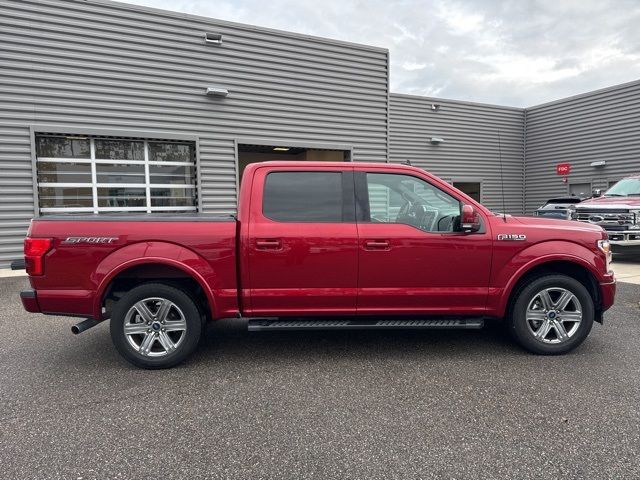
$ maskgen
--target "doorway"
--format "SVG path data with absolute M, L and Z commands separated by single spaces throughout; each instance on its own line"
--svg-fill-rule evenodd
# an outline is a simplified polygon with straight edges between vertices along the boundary
M 296 146 L 284 144 L 264 145 L 248 143 L 239 143 L 237 147 L 238 169 L 238 182 L 241 179 L 246 166 L 252 163 L 270 161 L 301 161 L 342 162 L 351 160 L 351 148 L 323 148 Z
M 481 203 L 482 193 L 482 183 L 479 181 L 453 181 L 452 185 L 478 202 Z

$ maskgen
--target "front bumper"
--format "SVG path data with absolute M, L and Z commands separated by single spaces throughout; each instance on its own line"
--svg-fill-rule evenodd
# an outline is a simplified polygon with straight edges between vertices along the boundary
M 640 231 L 607 231 L 609 241 L 611 245 L 622 246 L 636 246 L 640 247 Z
M 38 302 L 37 295 L 36 291 L 32 289 L 28 289 L 20 292 L 20 296 L 24 309 L 29 312 L 34 313 L 42 313 Z
M 609 282 L 600 283 L 600 289 L 601 297 L 600 302 L 602 311 L 606 311 L 614 304 L 616 289 L 616 280 L 614 279 Z

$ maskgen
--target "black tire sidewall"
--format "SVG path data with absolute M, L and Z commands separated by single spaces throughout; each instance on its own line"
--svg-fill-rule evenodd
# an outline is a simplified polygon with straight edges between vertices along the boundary
M 113 343 L 118 352 L 128 361 L 138 367 L 150 369 L 170 368 L 184 361 L 197 347 L 201 339 L 203 327 L 202 316 L 194 300 L 188 293 L 175 287 L 161 283 L 147 283 L 134 288 L 121 297 L 112 310 L 110 325 L 110 331 Z M 186 336 L 174 352 L 162 357 L 144 357 L 134 350 L 128 342 L 124 333 L 124 323 L 128 310 L 137 302 L 148 297 L 158 297 L 165 298 L 173 302 L 182 310 L 187 323 Z
M 517 293 L 509 313 L 509 326 L 510 332 L 517 342 L 526 349 L 534 353 L 550 355 L 565 353 L 574 349 L 584 341 L 590 332 L 594 321 L 595 311 L 593 300 L 590 294 L 583 284 L 574 278 L 559 274 L 540 277 L 532 280 L 520 289 Z M 569 340 L 560 344 L 546 344 L 534 338 L 528 327 L 526 319 L 526 310 L 534 295 L 546 288 L 557 287 L 566 289 L 573 293 L 581 303 L 583 317 L 578 330 Z

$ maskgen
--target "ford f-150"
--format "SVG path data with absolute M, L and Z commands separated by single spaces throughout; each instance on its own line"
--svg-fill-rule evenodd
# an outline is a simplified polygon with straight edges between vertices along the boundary
M 145 369 L 175 366 L 197 349 L 206 321 L 227 318 L 247 319 L 249 330 L 438 328 L 479 329 L 486 319 L 501 319 L 520 345 L 537 354 L 561 354 L 578 346 L 614 301 L 615 284 L 606 232 L 599 226 L 562 220 L 495 214 L 446 182 L 416 167 L 378 163 L 267 162 L 249 165 L 244 172 L 239 195 L 237 218 L 206 215 L 139 215 L 43 216 L 33 220 L 25 240 L 25 262 L 32 288 L 21 292 L 22 303 L 27 311 L 87 318 L 71 328 L 76 334 L 108 319 L 114 347 L 130 362 Z

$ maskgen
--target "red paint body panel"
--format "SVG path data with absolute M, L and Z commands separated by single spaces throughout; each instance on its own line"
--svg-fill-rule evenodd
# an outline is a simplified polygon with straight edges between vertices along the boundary
M 276 222 L 266 217 L 262 212 L 263 187 L 268 167 L 258 168 L 244 175 L 253 174 L 253 188 L 251 192 L 246 248 L 247 268 L 250 276 L 249 289 L 251 304 L 245 313 L 256 316 L 293 315 L 351 315 L 356 313 L 356 294 L 358 267 L 357 244 L 357 228 L 355 223 L 308 223 L 300 222 L 290 223 Z M 279 245 L 276 249 L 269 247 L 268 242 L 275 242 Z M 335 167 L 325 165 L 322 170 L 335 170 Z M 266 247 L 260 247 L 259 243 L 267 241 Z M 296 168 L 305 172 L 305 166 Z M 288 171 L 297 170 L 290 167 Z
M 44 257 L 44 275 L 29 277 L 38 297 L 23 299 L 26 310 L 100 318 L 105 293 L 116 275 L 138 265 L 157 264 L 176 268 L 199 283 L 209 302 L 213 319 L 242 315 L 256 316 L 363 315 L 415 314 L 503 316 L 515 284 L 532 268 L 553 261 L 569 262 L 586 268 L 600 287 L 601 310 L 611 307 L 615 293 L 614 274 L 606 271 L 605 255 L 597 248 L 597 241 L 606 237 L 602 229 L 588 224 L 540 218 L 498 216 L 438 178 L 414 167 L 382 164 L 308 162 L 268 162 L 247 166 L 239 195 L 238 220 L 221 221 L 187 215 L 177 221 L 153 216 L 143 221 L 108 219 L 34 219 L 28 236 L 53 239 L 53 247 Z M 313 170 L 410 174 L 434 185 L 476 210 L 482 222 L 481 231 L 470 233 L 429 233 L 405 224 L 377 223 L 289 223 L 272 221 L 261 213 L 265 175 L 275 171 Z M 69 236 L 114 238 L 106 243 L 65 243 Z M 504 236 L 523 235 L 524 240 L 504 240 Z
M 65 313 L 100 318 L 100 308 L 103 295 L 109 282 L 114 276 L 128 268 L 147 263 L 158 263 L 175 267 L 194 277 L 201 285 L 216 308 L 216 316 L 232 316 L 238 313 L 235 245 L 236 221 L 220 222 L 129 221 L 57 220 L 47 221 L 46 217 L 32 222 L 28 235 L 34 237 L 50 237 L 54 239 L 53 249 L 45 256 L 45 275 L 29 277 L 32 287 L 37 291 L 40 309 L 45 313 Z M 116 241 L 106 244 L 68 244 L 63 242 L 70 236 L 87 237 L 117 237 Z
M 476 235 L 427 233 L 409 225 L 395 224 L 360 224 L 358 228 L 360 237 L 359 250 L 358 313 L 373 314 L 382 311 L 412 314 L 431 313 L 469 314 L 484 312 L 488 291 L 491 257 L 491 241 L 488 233 Z M 368 250 L 365 243 L 370 239 L 380 239 L 388 242 L 390 248 L 383 250 Z

